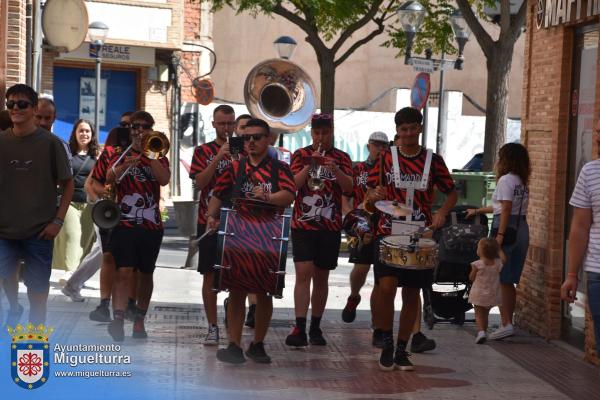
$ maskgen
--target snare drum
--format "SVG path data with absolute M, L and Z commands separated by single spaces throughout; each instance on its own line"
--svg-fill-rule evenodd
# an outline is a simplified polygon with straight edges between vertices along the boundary
M 404 269 L 413 269 L 418 270 L 435 268 L 438 263 L 438 244 L 432 239 L 421 238 L 415 243 L 411 243 L 410 236 L 406 235 L 391 235 L 385 237 L 380 241 L 379 248 L 380 251 L 379 258 L 382 263 L 389 266 Z
M 285 215 L 278 209 L 270 205 L 251 199 L 236 199 L 231 208 L 221 208 L 219 231 L 213 290 L 218 291 L 232 289 L 242 290 L 251 293 L 265 293 L 281 299 L 284 284 L 287 253 L 290 225 L 290 215 Z

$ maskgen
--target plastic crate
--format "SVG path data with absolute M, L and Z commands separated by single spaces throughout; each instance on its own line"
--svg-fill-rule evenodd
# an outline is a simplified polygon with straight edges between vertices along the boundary
M 450 174 L 455 182 L 456 188 L 458 195 L 456 205 L 472 205 L 482 207 L 491 205 L 492 196 L 496 186 L 495 174 L 491 172 L 469 172 L 455 171 Z M 445 195 L 436 190 L 433 208 L 435 211 L 442 205 L 445 199 Z

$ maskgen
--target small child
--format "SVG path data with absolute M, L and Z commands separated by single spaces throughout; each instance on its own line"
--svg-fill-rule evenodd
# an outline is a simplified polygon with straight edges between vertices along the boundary
M 469 302 L 474 305 L 475 312 L 475 316 L 478 332 L 476 339 L 476 344 L 482 344 L 487 340 L 486 332 L 488 325 L 488 317 L 490 309 L 500 303 L 500 288 L 499 275 L 505 261 L 505 257 L 499 245 L 495 239 L 491 238 L 483 238 L 478 242 L 477 255 L 480 259 L 471 263 L 471 270 L 469 278 L 473 284 L 469 294 Z

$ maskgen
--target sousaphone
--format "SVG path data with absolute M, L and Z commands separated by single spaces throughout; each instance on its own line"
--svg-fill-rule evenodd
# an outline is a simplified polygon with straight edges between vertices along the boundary
M 247 108 L 254 117 L 265 120 L 274 131 L 280 133 L 290 133 L 298 131 L 308 124 L 316 108 L 316 90 L 313 82 L 303 69 L 294 63 L 284 59 L 270 59 L 260 63 L 253 67 L 246 79 L 244 87 L 244 97 Z

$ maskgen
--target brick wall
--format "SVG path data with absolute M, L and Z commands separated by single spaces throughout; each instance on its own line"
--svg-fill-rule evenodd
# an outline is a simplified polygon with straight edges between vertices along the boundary
M 0 1 L 0 100 L 4 99 L 6 87 L 6 55 L 7 23 L 8 19 L 7 10 L 5 3 Z M 3 100 L 0 104 L 0 110 L 4 109 Z
M 527 33 L 525 48 L 525 68 L 523 92 L 522 125 L 522 143 L 527 146 L 531 158 L 532 172 L 530 187 L 530 203 L 528 211 L 528 221 L 530 228 L 530 245 L 527 259 L 518 291 L 516 321 L 520 326 L 548 339 L 559 339 L 561 332 L 561 311 L 560 288 L 563 278 L 565 251 L 565 217 L 568 206 L 566 189 L 567 184 L 569 136 L 569 115 L 574 31 L 572 27 L 558 27 L 538 30 L 535 24 L 535 0 L 528 0 Z M 592 337 L 588 329 L 586 343 L 586 354 L 590 355 Z
M 201 6 L 200 2 L 186 2 L 185 5 L 183 31 L 183 43 L 201 44 L 200 29 Z M 201 72 L 208 72 L 206 71 L 199 71 L 199 53 L 194 51 L 182 51 L 180 54 L 182 67 L 188 70 L 193 78 L 199 76 Z M 181 94 L 181 99 L 182 103 L 191 102 L 195 102 L 191 86 L 192 82 L 190 78 L 185 72 L 180 75 L 180 82 L 182 87 Z
M 8 2 L 3 1 L 3 4 L 8 4 L 7 45 L 7 53 L 6 86 L 8 87 L 18 83 L 26 83 L 26 77 L 26 1 L 18 0 L 8 0 Z

